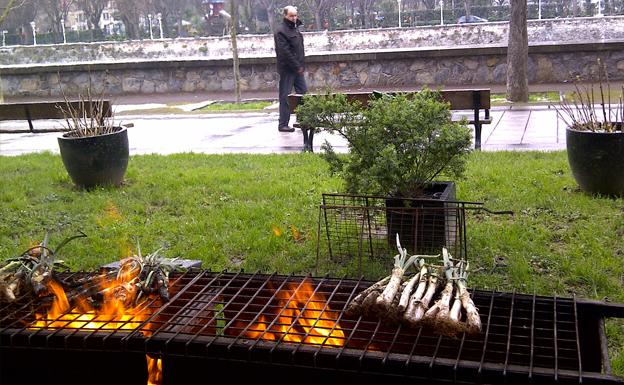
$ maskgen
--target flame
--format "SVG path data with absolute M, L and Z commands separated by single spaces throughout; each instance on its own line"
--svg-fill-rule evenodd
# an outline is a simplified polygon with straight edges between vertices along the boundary
M 62 328 L 100 330 L 134 330 L 149 316 L 148 312 L 140 307 L 128 308 L 125 304 L 128 298 L 119 293 L 122 289 L 128 291 L 129 283 L 118 280 L 103 284 L 100 292 L 104 294 L 104 300 L 101 307 L 96 310 L 84 298 L 78 297 L 74 308 L 70 309 L 69 302 L 62 286 L 53 280 L 49 281 L 48 288 L 55 297 L 51 307 L 46 314 L 36 313 L 36 320 L 30 327 L 51 329 Z
M 137 293 L 135 283 L 140 270 L 130 264 L 122 264 L 117 279 L 106 280 L 103 276 L 98 285 L 98 291 L 104 296 L 100 306 L 96 309 L 84 298 L 78 297 L 74 300 L 75 305 L 72 309 L 66 294 L 62 286 L 54 280 L 49 281 L 48 288 L 55 298 L 50 308 L 46 314 L 35 313 L 36 320 L 31 324 L 31 328 L 59 329 L 110 330 L 133 330 L 139 327 L 150 315 L 147 306 L 132 306 Z M 148 385 L 162 385 L 162 359 L 146 356 L 148 369 Z M 152 335 L 147 324 L 147 330 L 140 330 L 146 336 Z
M 246 332 L 245 336 L 254 339 L 260 338 L 264 340 L 273 341 L 281 339 L 287 342 L 302 343 L 339 347 L 344 345 L 345 338 L 344 333 L 337 322 L 338 314 L 330 310 L 323 295 L 315 292 L 312 284 L 306 279 L 298 289 L 296 284 L 291 284 L 288 289 L 277 291 L 276 296 L 278 300 L 278 308 L 282 309 L 271 322 L 264 314 L 260 316 L 255 324 Z
M 161 385 L 163 380 L 162 375 L 162 358 L 154 358 L 146 354 L 147 365 L 148 371 L 148 378 L 147 385 Z

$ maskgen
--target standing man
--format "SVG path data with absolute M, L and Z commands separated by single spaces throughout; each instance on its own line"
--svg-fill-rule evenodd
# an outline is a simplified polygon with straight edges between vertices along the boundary
M 307 92 L 307 87 L 304 76 L 304 50 L 303 37 L 297 26 L 302 24 L 298 17 L 297 8 L 293 6 L 286 6 L 283 10 L 284 19 L 277 27 L 274 34 L 275 48 L 277 59 L 277 69 L 279 76 L 279 117 L 278 130 L 281 132 L 294 132 L 294 128 L 289 126 L 290 114 L 290 109 L 288 103 L 288 95 L 294 86 L 296 93 L 303 94 Z

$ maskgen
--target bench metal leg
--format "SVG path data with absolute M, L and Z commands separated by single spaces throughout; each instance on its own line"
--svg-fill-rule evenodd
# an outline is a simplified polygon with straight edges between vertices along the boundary
M 303 146 L 304 144 L 303 152 L 313 152 L 313 145 L 314 129 L 304 128 L 302 126 L 301 131 L 302 129 L 303 141 Z
M 481 150 L 481 136 L 482 124 L 477 121 L 474 126 L 475 126 L 475 149 L 477 150 Z
M 315 130 L 314 129 L 310 129 L 308 135 L 308 144 L 307 151 L 312 152 L 313 152 L 313 139 L 315 132 Z
M 25 106 L 25 113 L 28 121 L 29 127 L 31 132 L 34 132 L 34 129 L 32 121 L 32 117 L 29 109 L 28 106 Z
M 481 147 L 481 125 L 479 117 L 479 113 L 481 106 L 480 98 L 481 98 L 480 92 L 475 90 L 473 93 L 474 120 L 475 132 L 475 149 L 480 151 Z

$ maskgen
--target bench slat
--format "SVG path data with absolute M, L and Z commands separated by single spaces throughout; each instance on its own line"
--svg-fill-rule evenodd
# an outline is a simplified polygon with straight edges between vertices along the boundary
M 475 149 L 481 149 L 481 133 L 482 125 L 487 124 L 491 124 L 492 120 L 489 113 L 491 106 L 491 102 L 490 89 L 448 89 L 446 90 L 439 90 L 443 100 L 447 101 L 450 105 L 450 110 L 472 110 L 471 116 L 461 115 L 453 116 L 453 120 L 458 120 L 462 117 L 466 117 L 469 123 L 475 126 Z M 360 92 L 351 92 L 343 93 L 349 102 L 358 101 L 364 106 L 367 106 L 373 94 L 373 91 L 367 92 L 364 91 Z M 304 151 L 312 151 L 312 143 L 314 131 L 311 127 L 301 127 L 298 123 L 294 126 L 301 128 L 304 141 Z M 291 114 L 295 112 L 296 107 L 301 103 L 304 95 L 300 94 L 289 94 L 288 99 L 289 108 Z M 399 91 L 395 93 L 414 94 L 420 91 Z M 322 96 L 323 94 L 310 93 L 306 95 L 317 96 Z M 479 115 L 482 109 L 486 115 L 483 118 Z
M 466 90 L 460 89 L 449 89 L 440 91 L 442 99 L 450 103 L 450 109 L 453 110 L 475 109 L 475 103 L 474 95 L 478 92 L 479 109 L 491 109 L 490 93 L 490 89 L 470 89 Z M 358 101 L 366 107 L 374 92 L 366 92 L 352 92 L 344 93 L 349 101 Z M 289 94 L 289 106 L 291 114 L 295 113 L 295 109 L 301 101 L 303 94 Z M 419 91 L 402 91 L 401 93 L 413 94 Z M 324 94 L 310 93 L 306 95 L 320 96 Z
M 65 117 L 62 112 L 57 106 L 61 106 L 66 109 L 65 101 L 60 102 L 43 102 L 21 103 L 14 103 L 0 104 L 0 120 L 27 120 L 50 119 L 62 119 Z M 104 117 L 112 117 L 112 110 L 110 101 L 104 100 Z M 70 101 L 71 106 L 78 110 L 82 110 L 82 103 L 78 101 Z M 86 102 L 84 110 L 87 117 L 91 117 L 92 110 Z

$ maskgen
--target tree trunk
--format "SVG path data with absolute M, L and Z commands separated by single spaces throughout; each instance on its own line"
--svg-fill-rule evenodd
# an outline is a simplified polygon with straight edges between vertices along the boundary
M 121 20 L 125 27 L 127 37 L 131 40 L 136 40 L 139 38 L 139 34 L 138 30 L 137 25 L 130 20 L 131 19 L 122 15 Z
M 271 6 L 266 8 L 267 15 L 268 19 L 269 26 L 271 33 L 275 31 L 275 23 L 273 11 L 273 7 L 271 4 Z
M 314 13 L 316 29 L 319 31 L 321 31 L 324 29 L 322 25 L 322 22 L 320 10 L 316 10 Z
M 471 0 L 464 0 L 464 7 L 466 18 L 471 15 Z M 513 2 L 516 0 L 511 0 L 509 1 Z M 526 0 L 524 0 L 525 2 L 526 5 Z M 468 21 L 467 19 L 466 21 Z
M 235 92 L 236 103 L 240 103 L 241 99 L 240 78 L 239 60 L 238 56 L 237 41 L 238 15 L 238 4 L 237 0 L 231 0 L 231 22 L 232 24 L 230 29 L 231 37 L 231 45 L 233 56 L 233 68 Z
M 508 46 L 507 55 L 507 100 L 514 102 L 528 102 L 528 45 L 527 22 L 527 0 L 511 0 L 511 10 L 509 26 Z
M 177 14 L 177 31 L 178 37 L 183 37 L 183 32 L 182 19 L 182 15 L 181 11 L 178 11 Z

